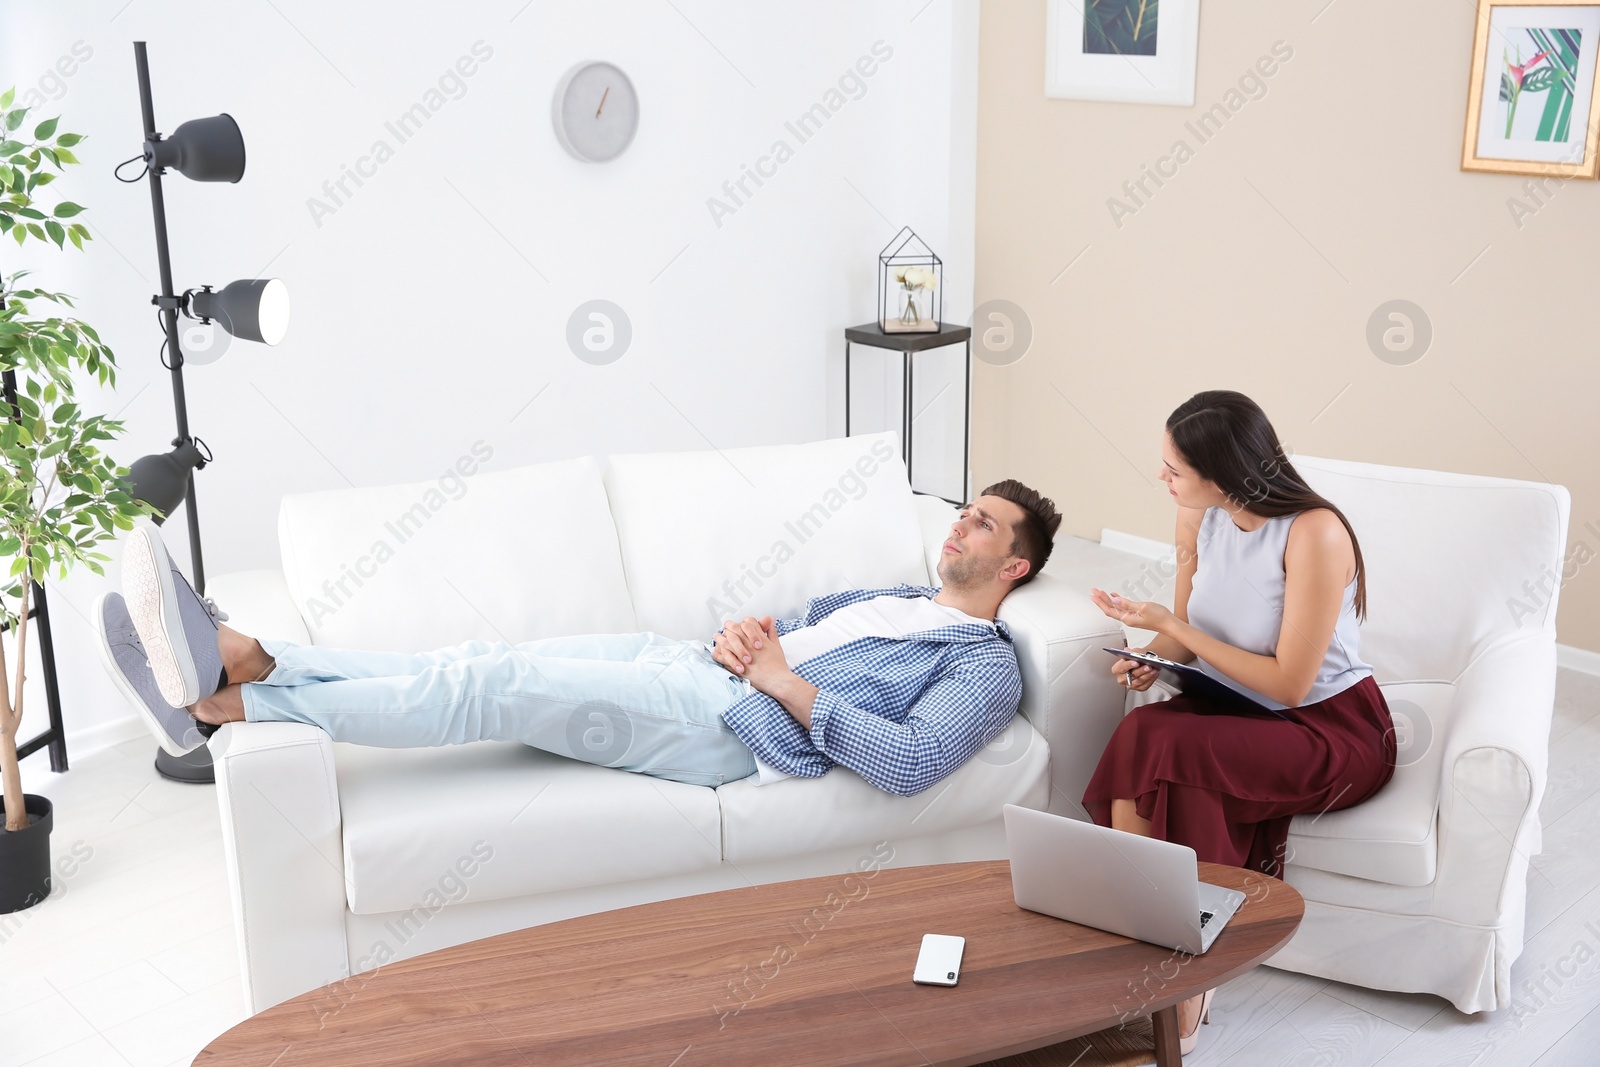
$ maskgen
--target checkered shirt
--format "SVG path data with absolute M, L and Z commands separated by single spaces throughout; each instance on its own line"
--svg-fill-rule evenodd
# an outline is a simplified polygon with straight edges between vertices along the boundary
M 818 688 L 808 731 L 773 698 L 756 690 L 739 699 L 724 712 L 725 721 L 762 761 L 794 777 L 820 777 L 837 764 L 847 767 L 878 788 L 898 796 L 916 795 L 953 772 L 1006 727 L 1020 705 L 1021 677 L 1008 628 L 997 620 L 992 624 L 960 623 L 893 637 L 862 637 L 791 667 L 794 672 Z M 901 584 L 894 588 L 847 591 L 811 599 L 802 618 L 777 621 L 778 636 L 815 624 L 836 610 L 887 594 L 907 598 L 937 596 L 937 588 Z

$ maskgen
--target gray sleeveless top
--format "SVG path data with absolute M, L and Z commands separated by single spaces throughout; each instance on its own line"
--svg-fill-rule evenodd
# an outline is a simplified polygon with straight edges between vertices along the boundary
M 1285 587 L 1284 554 L 1294 514 L 1271 518 L 1253 532 L 1240 529 L 1226 510 L 1213 506 L 1204 513 L 1197 541 L 1197 566 L 1187 607 L 1190 624 L 1229 644 L 1255 654 L 1274 655 L 1282 623 Z M 1358 624 L 1354 609 L 1355 579 L 1345 588 L 1342 606 L 1326 655 L 1303 705 L 1327 699 L 1371 675 L 1371 666 L 1360 659 Z M 1198 657 L 1193 665 L 1271 708 L 1282 709 L 1288 706 L 1243 686 Z

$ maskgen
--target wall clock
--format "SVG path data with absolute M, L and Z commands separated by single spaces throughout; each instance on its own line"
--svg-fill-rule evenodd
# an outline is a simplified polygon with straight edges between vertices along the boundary
M 631 81 L 617 66 L 603 61 L 585 61 L 569 69 L 557 85 L 552 106 L 552 118 L 556 136 L 565 150 L 576 159 L 585 162 L 606 162 L 619 156 L 631 143 L 638 126 L 638 99 Z

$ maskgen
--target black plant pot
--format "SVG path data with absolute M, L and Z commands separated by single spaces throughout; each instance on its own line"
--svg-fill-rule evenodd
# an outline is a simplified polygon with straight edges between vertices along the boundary
M 38 817 L 22 830 L 10 832 L 3 830 L 4 801 L 0 799 L 0 914 L 16 912 L 41 903 L 50 893 L 50 849 L 49 838 L 53 823 L 52 804 L 47 797 L 24 793 L 24 806 L 27 814 Z

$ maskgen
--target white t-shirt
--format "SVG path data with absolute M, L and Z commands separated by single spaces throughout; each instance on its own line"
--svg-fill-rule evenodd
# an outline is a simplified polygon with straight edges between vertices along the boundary
M 792 667 L 863 637 L 903 637 L 910 634 L 952 625 L 975 623 L 992 626 L 994 621 L 982 619 L 924 597 L 906 598 L 887 594 L 839 609 L 814 625 L 799 628 L 780 638 L 786 659 Z M 756 758 L 758 785 L 765 785 L 791 776 Z M 754 687 L 745 680 L 746 693 L 755 692 Z

